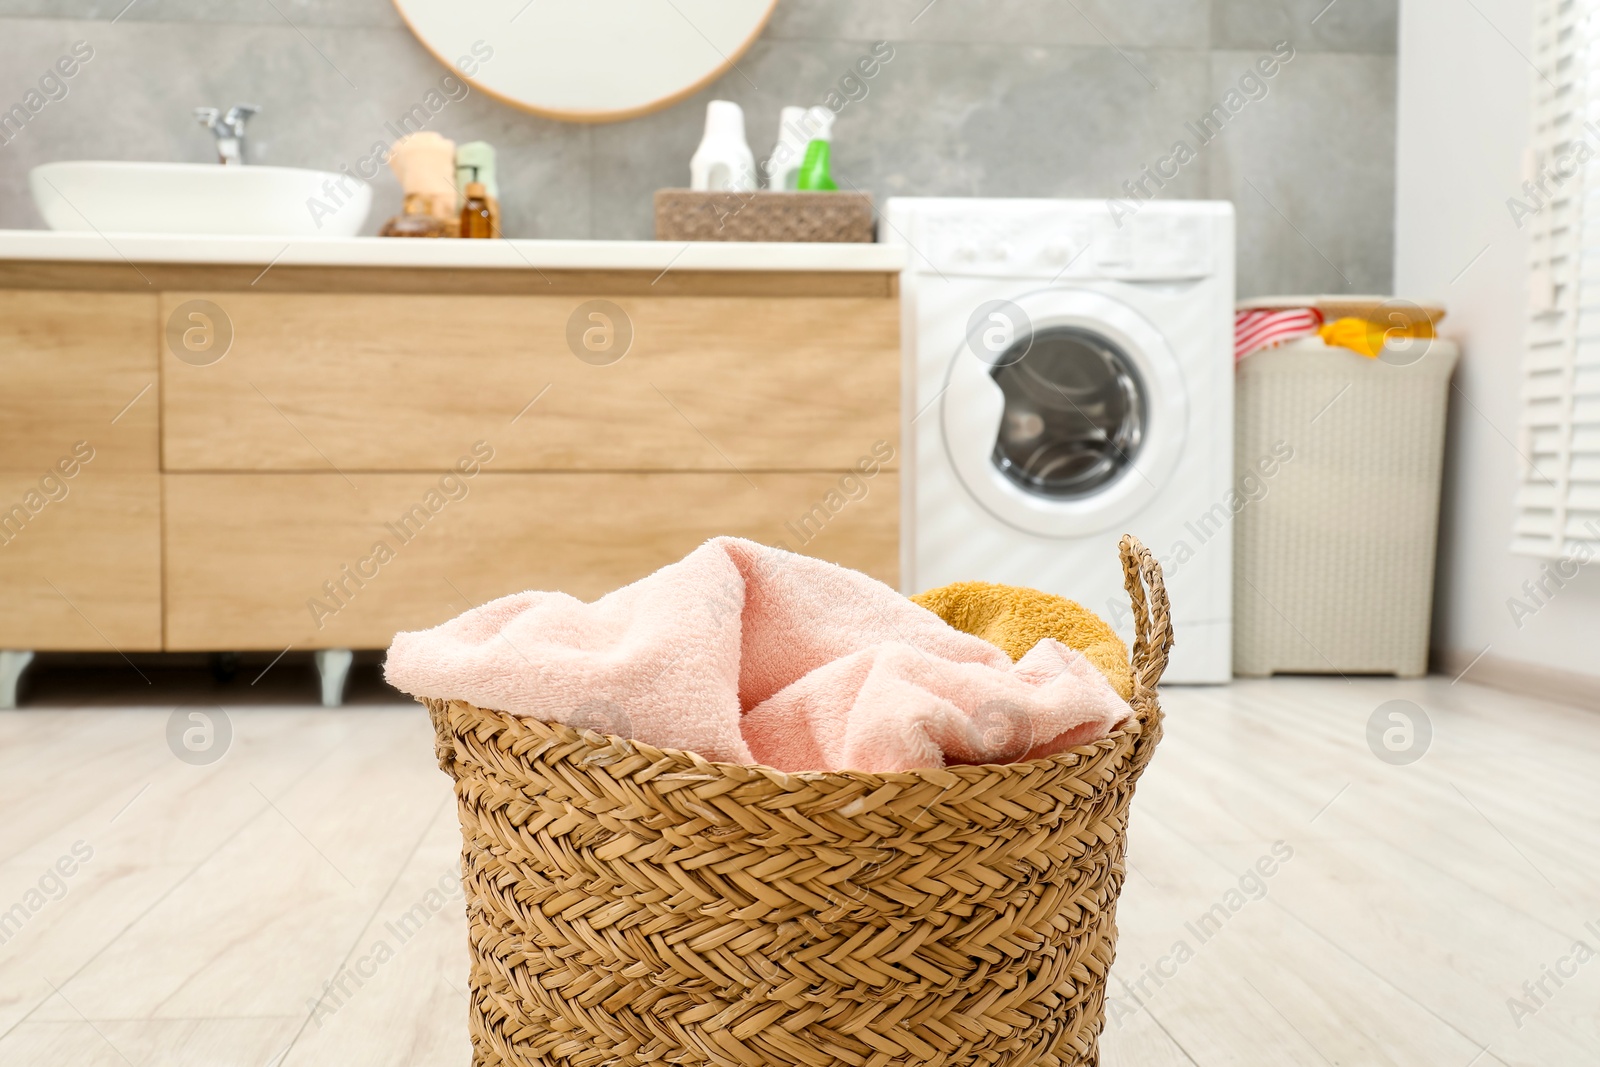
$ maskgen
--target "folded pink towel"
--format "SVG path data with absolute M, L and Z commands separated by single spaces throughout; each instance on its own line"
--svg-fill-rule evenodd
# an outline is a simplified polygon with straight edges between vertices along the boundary
M 771 766 L 784 771 L 851 769 L 876 772 L 1036 758 L 1108 735 L 1132 712 L 1084 656 L 1051 639 L 1042 640 L 1015 665 L 1001 649 L 956 630 L 886 585 L 859 572 L 737 538 L 719 536 L 681 560 L 589 604 L 559 592 L 528 592 L 502 597 L 427 631 L 397 633 L 384 668 L 390 684 L 419 697 L 462 699 L 478 706 L 699 753 L 711 760 Z

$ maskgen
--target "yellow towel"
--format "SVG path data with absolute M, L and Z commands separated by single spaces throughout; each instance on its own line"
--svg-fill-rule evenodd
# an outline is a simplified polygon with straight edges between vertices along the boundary
M 1369 358 L 1377 358 L 1387 341 L 1419 338 L 1430 338 L 1434 336 L 1430 322 L 1396 325 L 1390 325 L 1354 317 L 1346 317 L 1324 324 L 1318 331 L 1326 345 L 1346 348 Z
M 1072 601 L 1031 589 L 979 582 L 957 582 L 912 596 L 911 601 L 934 613 L 954 628 L 983 639 L 1005 651 L 1016 662 L 1041 639 L 1051 637 L 1084 654 L 1124 700 L 1132 700 L 1132 676 L 1127 648 L 1110 627 L 1091 611 Z

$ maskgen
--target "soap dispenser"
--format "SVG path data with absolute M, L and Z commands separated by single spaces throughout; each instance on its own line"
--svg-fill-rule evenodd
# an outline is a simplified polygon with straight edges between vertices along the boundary
M 743 112 L 739 105 L 731 101 L 713 100 L 708 103 L 705 130 L 702 140 L 691 161 L 691 190 L 745 192 L 756 189 L 756 175 L 753 154 L 746 141 Z
M 472 176 L 465 188 L 464 201 L 460 217 L 460 238 L 490 238 L 495 236 L 486 186 L 478 180 L 478 166 L 468 166 Z
M 786 106 L 781 109 L 779 134 L 772 153 L 766 164 L 768 188 L 775 191 L 792 191 L 796 189 L 799 172 L 810 136 L 806 126 L 807 109 L 797 106 Z
M 457 216 L 465 201 L 465 191 L 469 183 L 475 180 L 482 183 L 486 192 L 491 233 L 498 236 L 503 234 L 500 222 L 499 190 L 497 184 L 495 150 L 488 142 L 475 141 L 458 145 L 456 149 L 456 186 L 461 192 L 458 198 Z
M 808 110 L 806 120 L 813 130 L 797 178 L 797 189 L 803 191 L 834 191 L 838 188 L 831 176 L 831 137 L 834 114 L 829 108 L 817 106 Z

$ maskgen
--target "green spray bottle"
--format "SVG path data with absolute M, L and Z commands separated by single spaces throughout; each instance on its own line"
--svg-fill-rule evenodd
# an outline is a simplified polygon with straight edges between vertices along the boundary
M 819 106 L 808 109 L 807 118 L 816 131 L 807 145 L 806 152 L 797 177 L 797 189 L 803 191 L 835 191 L 838 187 L 831 176 L 831 135 L 834 113 L 828 108 Z

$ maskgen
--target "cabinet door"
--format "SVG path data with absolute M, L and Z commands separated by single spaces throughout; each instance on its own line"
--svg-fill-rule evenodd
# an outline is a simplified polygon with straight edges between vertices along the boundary
M 40 471 L 52 465 L 78 441 L 88 441 L 94 447 L 96 469 L 153 471 L 158 467 L 158 296 L 88 292 L 0 291 L 0 471 Z
M 0 647 L 38 650 L 145 651 L 161 648 L 160 485 L 158 472 L 157 298 L 153 295 L 36 291 L 0 293 L 0 468 L 0 622 Z
M 0 603 L 0 648 L 87 651 L 153 651 L 161 649 L 160 475 L 97 469 L 98 456 L 70 478 L 43 472 L 0 472 Z
M 708 537 L 730 533 L 812 554 L 874 575 L 893 585 L 897 580 L 899 475 L 881 469 L 870 479 L 831 473 L 487 473 L 445 480 L 436 474 L 167 474 L 165 480 L 167 555 L 167 644 L 172 650 L 386 647 L 396 631 L 430 627 L 494 597 L 527 589 L 557 589 L 590 601 L 687 554 Z
M 493 442 L 499 470 L 847 470 L 878 441 L 899 441 L 899 302 L 887 297 L 618 296 L 606 307 L 584 296 L 451 296 L 396 294 L 280 294 L 230 293 L 164 295 L 167 315 L 208 300 L 215 334 L 199 334 L 213 347 L 227 336 L 226 353 L 163 354 L 165 469 L 174 470 L 406 471 L 447 468 L 476 439 Z

